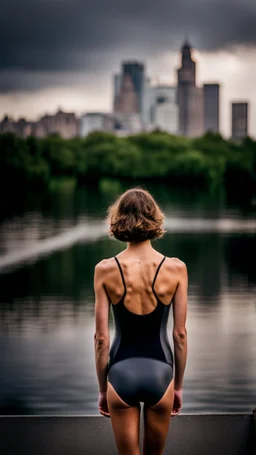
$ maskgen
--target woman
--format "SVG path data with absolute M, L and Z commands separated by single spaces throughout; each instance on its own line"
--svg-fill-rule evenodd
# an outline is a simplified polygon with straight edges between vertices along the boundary
M 187 304 L 187 290 L 188 280 L 186 266 L 183 262 L 176 258 L 165 257 L 152 247 L 151 240 L 162 237 L 165 232 L 162 227 L 164 216 L 154 199 L 148 191 L 140 188 L 132 188 L 123 193 L 108 210 L 108 221 L 110 225 L 110 234 L 116 238 L 127 243 L 127 248 L 115 257 L 103 260 L 96 265 L 94 278 L 95 298 L 95 357 L 99 388 L 99 410 L 102 415 L 110 417 L 119 454 L 124 455 L 140 455 L 139 440 L 140 402 L 143 402 L 144 432 L 143 455 L 159 455 L 163 453 L 171 416 L 179 415 L 182 404 L 182 391 L 187 352 L 187 332 L 186 328 Z M 171 302 L 173 307 L 173 319 L 174 361 L 166 330 Z M 111 304 L 113 309 L 116 333 L 109 353 L 109 336 L 108 319 Z M 173 363 L 175 363 L 175 377 L 173 373 Z

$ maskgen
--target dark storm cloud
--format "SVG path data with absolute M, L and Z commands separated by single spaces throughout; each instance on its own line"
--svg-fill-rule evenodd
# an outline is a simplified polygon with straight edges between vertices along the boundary
M 187 32 L 193 46 L 200 50 L 216 50 L 239 44 L 248 45 L 256 45 L 256 0 L 96 0 L 92 1 L 80 0 L 10 0 L 1 6 L 0 29 L 1 50 L 0 55 L 0 69 L 5 70 L 0 80 L 0 90 L 11 90 L 18 86 L 19 78 L 6 79 L 5 75 L 14 70 L 25 71 L 89 71 L 111 70 L 113 55 L 121 55 L 143 59 L 152 52 L 160 52 L 179 48 Z

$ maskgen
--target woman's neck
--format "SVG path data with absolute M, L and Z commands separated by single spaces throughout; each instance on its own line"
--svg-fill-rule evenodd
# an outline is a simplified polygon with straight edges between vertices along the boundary
M 130 252 L 137 253 L 143 253 L 143 254 L 151 251 L 153 248 L 150 240 L 144 240 L 146 241 L 136 242 L 127 242 L 127 246 L 126 250 Z

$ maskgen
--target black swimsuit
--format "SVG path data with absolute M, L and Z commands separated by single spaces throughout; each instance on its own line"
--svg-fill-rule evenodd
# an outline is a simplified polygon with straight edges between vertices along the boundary
M 153 311 L 147 314 L 136 314 L 127 309 L 124 304 L 124 300 L 126 293 L 126 286 L 122 269 L 117 257 L 115 259 L 120 271 L 124 287 L 124 293 L 120 301 L 114 305 L 112 303 L 115 325 L 115 335 L 110 349 L 108 367 L 108 380 L 114 388 L 122 400 L 127 404 L 133 406 L 141 402 L 152 406 L 158 402 L 164 394 L 169 384 L 173 378 L 173 356 L 167 333 L 167 324 L 170 306 L 162 303 L 157 296 L 154 289 L 154 285 L 161 266 L 165 259 L 163 258 L 157 268 L 152 285 L 152 289 L 157 301 L 157 304 Z

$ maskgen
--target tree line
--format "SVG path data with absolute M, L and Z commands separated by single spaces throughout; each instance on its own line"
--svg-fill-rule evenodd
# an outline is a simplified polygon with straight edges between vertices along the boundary
M 99 180 L 103 177 L 126 179 L 135 179 L 136 181 L 153 180 L 185 186 L 195 186 L 199 188 L 210 188 L 214 186 L 224 185 L 228 191 L 234 190 L 256 195 L 256 141 L 248 137 L 239 142 L 224 139 L 220 134 L 208 133 L 201 137 L 195 138 L 187 138 L 158 131 L 147 133 L 142 133 L 121 138 L 107 132 L 94 132 L 83 138 L 63 139 L 57 135 L 53 135 L 43 138 L 30 137 L 23 139 L 11 133 L 0 134 L 0 180 L 4 185 L 43 186 L 48 185 L 52 177 L 65 176 L 74 176 L 79 182 L 86 183 Z

